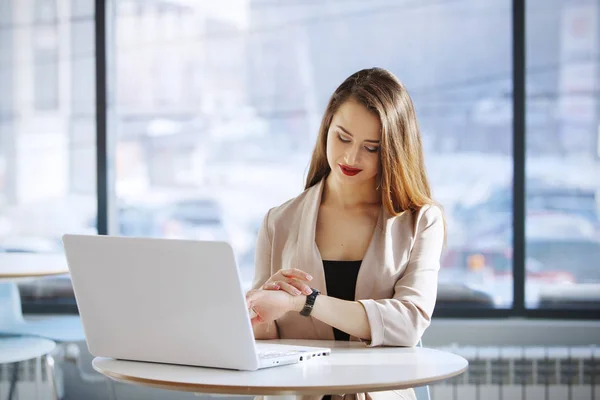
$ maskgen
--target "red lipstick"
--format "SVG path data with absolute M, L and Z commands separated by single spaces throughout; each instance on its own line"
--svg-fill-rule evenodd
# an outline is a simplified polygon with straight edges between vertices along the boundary
M 342 164 L 338 164 L 338 165 L 343 173 L 348 176 L 352 176 L 356 175 L 363 170 L 361 169 L 355 168 Z

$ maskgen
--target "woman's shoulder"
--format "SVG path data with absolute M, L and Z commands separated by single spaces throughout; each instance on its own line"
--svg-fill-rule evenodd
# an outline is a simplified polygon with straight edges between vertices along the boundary
M 270 227 L 288 223 L 293 220 L 302 210 L 309 194 L 318 188 L 314 187 L 306 189 L 298 195 L 277 206 L 271 208 L 267 213 L 266 218 Z
M 407 211 L 391 218 L 393 224 L 396 228 L 396 230 L 408 230 L 415 234 L 420 231 L 432 226 L 440 226 L 443 230 L 444 222 L 442 207 L 440 205 L 433 203 L 422 205 L 419 209 L 411 212 Z
M 430 204 L 426 204 L 421 207 L 416 213 L 418 219 L 424 219 L 427 221 L 432 221 L 439 220 L 443 218 L 443 213 L 442 208 L 439 204 L 431 203 Z

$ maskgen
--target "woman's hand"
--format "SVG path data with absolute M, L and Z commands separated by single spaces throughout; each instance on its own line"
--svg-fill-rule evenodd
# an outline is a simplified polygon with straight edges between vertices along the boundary
M 273 275 L 263 284 L 262 289 L 267 290 L 282 290 L 293 296 L 297 296 L 302 294 L 307 295 L 312 294 L 312 289 L 306 284 L 313 279 L 311 276 L 305 272 L 298 269 L 290 269 L 288 270 L 279 270 Z
M 270 290 L 257 289 L 249 291 L 246 295 L 246 300 L 248 308 L 250 311 L 251 321 L 253 326 L 265 322 L 271 322 L 283 316 L 294 308 L 293 296 L 282 290 Z

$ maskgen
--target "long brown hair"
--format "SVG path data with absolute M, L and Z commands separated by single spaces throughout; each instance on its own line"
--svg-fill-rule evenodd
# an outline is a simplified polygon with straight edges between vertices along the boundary
M 329 101 L 321 122 L 317 142 L 314 149 L 304 189 L 312 187 L 328 175 L 330 171 L 326 155 L 327 134 L 334 115 L 341 105 L 350 99 L 357 101 L 379 117 L 381 124 L 380 162 L 381 166 L 380 184 L 382 204 L 390 215 L 396 216 L 407 210 L 413 212 L 428 204 L 438 204 L 433 201 L 424 163 L 422 144 L 420 132 L 413 103 L 405 87 L 393 74 L 382 68 L 362 69 L 351 75 L 335 90 Z

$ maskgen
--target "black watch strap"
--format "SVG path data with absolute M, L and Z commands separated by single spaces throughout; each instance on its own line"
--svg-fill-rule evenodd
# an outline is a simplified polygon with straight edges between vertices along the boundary
M 302 315 L 307 317 L 311 314 L 316 298 L 321 292 L 318 290 L 313 288 L 311 294 L 307 295 L 306 303 L 305 304 L 303 310 L 299 313 Z

